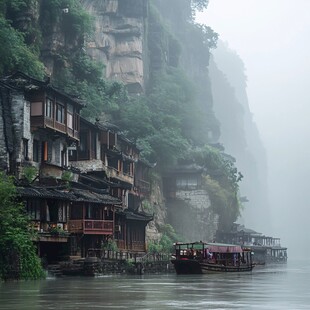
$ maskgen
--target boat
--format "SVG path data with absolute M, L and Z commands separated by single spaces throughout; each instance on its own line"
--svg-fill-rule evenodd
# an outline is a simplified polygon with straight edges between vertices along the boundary
M 175 253 L 171 260 L 177 274 L 202 274 L 216 272 L 241 272 L 252 271 L 254 265 L 252 261 L 252 250 L 249 248 L 243 248 L 239 245 L 218 243 L 207 243 L 200 241 L 201 242 L 181 243 L 174 243 Z

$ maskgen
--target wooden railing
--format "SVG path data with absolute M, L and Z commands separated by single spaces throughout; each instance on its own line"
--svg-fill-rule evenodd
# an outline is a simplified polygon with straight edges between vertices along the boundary
M 125 174 L 121 171 L 120 171 L 113 167 L 108 166 L 104 166 L 104 168 L 109 177 L 118 179 L 126 182 L 129 183 L 133 184 L 134 183 L 134 179 L 133 176 Z
M 101 220 L 83 219 L 85 220 L 70 220 L 68 223 L 68 231 L 71 233 L 75 233 L 94 234 L 109 235 L 113 234 L 113 227 L 114 223 L 113 221 Z
M 149 262 L 167 261 L 170 261 L 171 259 L 171 254 L 169 253 L 154 253 L 148 252 L 143 256 L 138 258 L 137 261 L 144 263 Z
M 78 156 L 79 160 L 89 160 L 96 159 L 96 154 L 94 150 L 90 150 L 88 149 L 83 151 L 79 150 L 78 151 Z
M 46 127 L 57 130 L 59 132 L 61 132 L 70 136 L 74 138 L 79 139 L 79 133 L 78 131 L 68 127 L 67 126 L 66 124 L 58 122 L 51 118 L 43 116 L 31 116 L 31 127 L 42 127 L 42 128 Z
M 126 248 L 125 241 L 123 240 L 116 240 L 117 245 L 118 249 L 123 250 L 127 249 Z
M 125 240 L 115 240 L 119 249 L 122 250 L 132 251 L 137 252 L 145 252 L 146 248 L 145 242 L 143 241 L 132 241 L 127 245 L 126 246 Z
M 141 179 L 139 179 L 136 181 L 136 185 L 141 192 L 144 193 L 149 193 L 150 191 L 150 183 L 145 181 Z
M 141 241 L 132 241 L 130 246 L 129 250 L 136 251 L 145 251 L 146 249 L 145 242 Z

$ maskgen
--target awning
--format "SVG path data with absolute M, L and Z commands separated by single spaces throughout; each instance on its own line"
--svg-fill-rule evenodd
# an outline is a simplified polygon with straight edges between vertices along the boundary
M 149 222 L 153 220 L 153 216 L 148 214 L 142 213 L 134 212 L 127 210 L 125 210 L 121 212 L 115 212 L 119 215 L 123 216 L 128 220 L 133 220 L 138 221 Z
M 241 246 L 236 245 L 222 244 L 208 244 L 207 247 L 209 252 L 212 253 L 241 253 L 243 252 Z

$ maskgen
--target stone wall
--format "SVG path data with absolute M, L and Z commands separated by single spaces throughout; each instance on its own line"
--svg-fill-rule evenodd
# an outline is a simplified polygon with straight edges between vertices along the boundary
M 146 238 L 147 242 L 152 241 L 157 241 L 161 238 L 161 234 L 159 231 L 160 226 L 166 224 L 167 213 L 165 201 L 162 191 L 162 185 L 159 179 L 157 181 L 153 179 L 151 185 L 151 193 L 150 197 L 149 202 L 151 206 L 151 210 L 144 210 L 148 213 L 154 213 L 154 221 L 149 222 L 146 228 Z
M 123 260 L 108 261 L 88 258 L 89 259 L 83 260 L 71 261 L 65 262 L 61 262 L 55 269 L 55 266 L 49 266 L 48 269 L 52 274 L 59 275 L 66 275 L 89 276 L 101 275 L 114 274 L 147 274 L 170 273 L 174 273 L 175 271 L 173 265 L 170 261 L 166 260 L 150 262 L 142 263 L 136 263 Z
M 100 159 L 92 159 L 94 160 L 76 161 L 71 161 L 70 164 L 73 167 L 78 169 L 83 173 L 91 171 L 102 171 L 104 170 L 103 163 Z
M 207 191 L 203 190 L 180 190 L 176 192 L 176 198 L 167 201 L 168 219 L 182 239 L 190 241 L 204 241 L 209 242 L 214 240 L 218 225 L 218 215 L 212 213 L 210 201 Z

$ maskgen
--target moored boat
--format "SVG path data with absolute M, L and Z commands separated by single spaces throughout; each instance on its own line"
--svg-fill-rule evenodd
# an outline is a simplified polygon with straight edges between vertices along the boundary
M 250 248 L 242 248 L 238 245 L 217 243 L 207 243 L 200 241 L 201 242 L 183 243 L 175 243 L 175 255 L 171 261 L 175 269 L 177 274 L 201 274 L 213 272 L 240 272 L 251 271 L 255 265 L 252 262 L 252 252 Z

